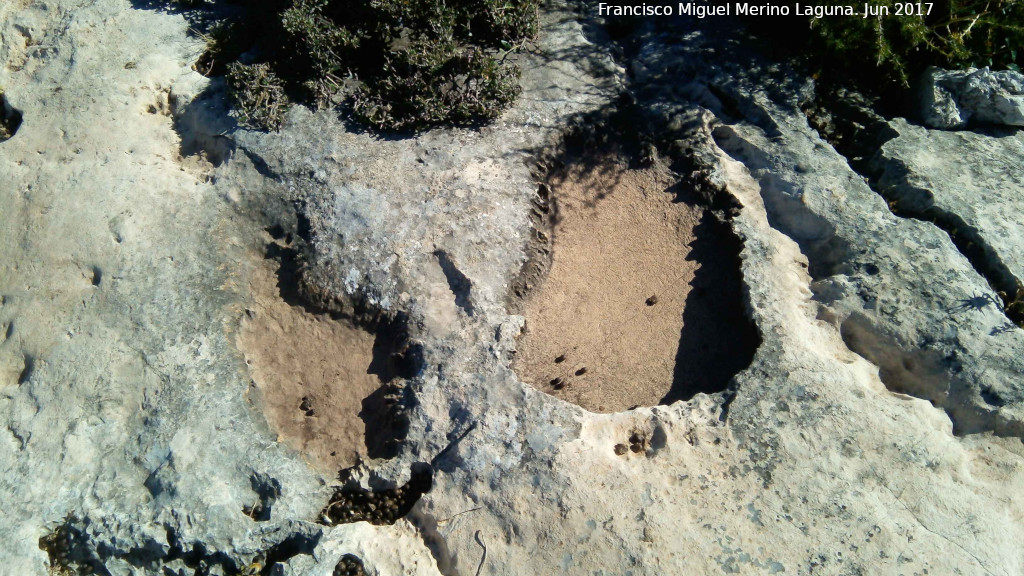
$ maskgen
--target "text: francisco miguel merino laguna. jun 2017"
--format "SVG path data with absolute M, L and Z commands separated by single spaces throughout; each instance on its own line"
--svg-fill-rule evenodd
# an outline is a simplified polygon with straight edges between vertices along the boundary
M 724 3 L 715 5 L 690 2 L 660 5 L 656 4 L 622 5 L 599 3 L 597 9 L 599 16 L 693 16 L 699 18 L 714 16 L 805 16 L 819 18 L 834 16 L 848 16 L 864 18 L 882 16 L 929 16 L 935 3 L 896 3 L 891 6 L 864 4 L 860 7 L 853 5 L 769 4 L 756 4 L 745 2 Z

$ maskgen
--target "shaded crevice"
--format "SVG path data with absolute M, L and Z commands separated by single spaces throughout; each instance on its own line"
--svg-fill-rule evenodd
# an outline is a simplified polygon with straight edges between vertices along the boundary
M 1001 300 L 999 307 L 1009 320 L 1024 329 L 1024 284 L 1009 269 L 978 229 L 965 222 L 958 214 L 941 209 L 929 201 L 918 205 L 900 200 L 907 191 L 929 200 L 933 197 L 931 191 L 910 186 L 902 176 L 909 173 L 902 163 L 891 162 L 884 174 L 877 172 L 872 175 L 871 182 L 873 188 L 888 201 L 891 210 L 896 216 L 930 222 L 947 233 L 953 243 L 978 274 L 982 276 Z
M 442 250 L 436 250 L 435 255 L 444 274 L 451 290 L 455 297 L 455 304 L 466 312 L 468 316 L 473 316 L 474 312 L 474 308 L 471 297 L 472 285 L 472 281 L 460 271 L 448 253 Z
M 716 85 L 712 81 L 701 85 L 719 106 L 710 107 L 718 117 L 728 120 L 743 121 L 748 122 L 762 130 L 768 138 L 773 139 L 780 138 L 783 134 L 774 120 L 764 109 L 757 105 L 753 97 L 736 89 Z
M 945 232 L 978 274 L 982 276 L 1002 300 L 1002 310 L 1009 320 L 1018 326 L 1024 327 L 1024 283 L 1012 273 L 980 231 L 966 223 L 959 215 L 942 209 L 933 203 L 933 192 L 909 184 L 910 169 L 896 158 L 885 162 L 879 158 L 884 144 L 898 136 L 897 132 L 889 126 L 887 120 L 873 111 L 872 104 L 859 94 L 839 88 L 832 88 L 816 94 L 817 101 L 803 103 L 802 108 L 812 128 L 840 154 L 845 158 L 852 169 L 866 179 L 871 189 L 884 198 L 893 214 L 900 217 L 932 223 Z
M 404 382 L 384 385 L 362 401 L 359 417 L 365 424 L 365 445 L 367 449 L 367 455 L 371 458 L 388 459 L 393 458 L 399 454 L 402 444 L 408 435 L 410 428 L 409 411 L 416 406 L 415 396 Z
M 167 563 L 179 560 L 194 571 L 194 576 L 205 576 L 210 574 L 214 567 L 218 567 L 224 572 L 230 574 L 239 572 L 239 563 L 227 554 L 221 551 L 208 549 L 206 545 L 200 542 L 188 543 L 171 527 L 166 527 L 167 543 L 170 548 L 168 552 L 162 556 L 140 555 L 131 552 L 121 557 L 140 567 L 157 566 L 161 563 Z
M 384 385 L 363 400 L 359 414 L 365 425 L 365 443 L 369 457 L 389 459 L 397 456 L 410 430 L 410 413 L 418 404 L 413 390 L 407 383 L 422 372 L 425 363 L 422 345 L 411 340 L 408 331 L 408 319 L 404 313 L 400 313 L 389 321 L 378 325 L 373 350 L 373 360 L 367 371 L 378 376 Z
M 438 519 L 425 511 L 421 506 L 412 510 L 407 519 L 416 529 L 425 546 L 434 559 L 439 573 L 443 576 L 457 576 L 458 572 L 455 567 L 457 561 L 450 549 L 444 536 L 441 532 Z M 464 512 L 476 511 L 480 508 L 475 508 Z
M 262 554 L 263 568 L 260 572 L 260 576 L 274 576 L 283 572 L 275 569 L 278 564 L 283 564 L 300 555 L 312 556 L 322 534 L 318 531 L 310 534 L 294 534 L 287 537 L 278 543 L 273 545 Z
M 266 160 L 257 154 L 244 147 L 239 148 L 250 162 L 255 170 L 262 176 L 270 180 L 280 180 L 280 175 L 272 169 L 270 167 Z
M 82 518 L 72 515 L 66 518 L 54 529 L 39 539 L 39 548 L 47 553 L 51 574 L 112 576 L 106 564 L 115 558 L 147 573 L 178 574 L 184 565 L 192 576 L 210 576 L 217 574 L 228 576 L 267 576 L 280 573 L 276 566 L 281 563 L 286 563 L 298 555 L 312 555 L 323 533 L 314 525 L 307 525 L 299 530 L 275 534 L 275 541 L 253 556 L 251 563 L 219 550 L 213 549 L 200 542 L 187 543 L 175 528 L 165 526 L 165 541 L 150 541 L 143 545 L 124 549 L 115 537 L 108 537 L 104 528 L 87 517 Z
M 257 497 L 257 501 L 251 506 L 247 506 L 243 507 L 243 513 L 258 522 L 263 522 L 271 520 L 272 510 L 274 504 L 281 494 L 282 487 L 278 480 L 265 474 L 257 473 L 250 476 L 250 483 L 253 491 Z
M 728 417 L 732 404 L 735 400 L 738 394 L 738 390 L 727 390 L 723 396 L 721 406 L 721 410 L 719 416 L 719 421 L 723 423 L 728 422 Z
M 694 230 L 695 236 L 688 258 L 701 263 L 691 283 L 692 289 L 687 297 L 683 313 L 683 326 L 680 336 L 671 390 L 661 399 L 660 404 L 670 404 L 680 400 L 689 400 L 699 393 L 712 394 L 726 390 L 734 375 L 748 367 L 761 343 L 760 333 L 746 312 L 740 254 L 744 245 L 728 223 L 719 220 L 707 210 Z
M 20 373 L 17 381 L 19 385 L 25 384 L 31 379 L 34 372 L 36 363 L 34 357 L 30 355 L 25 355 L 23 358 L 23 367 Z
M 23 116 L 21 111 L 13 107 L 2 91 L 0 91 L 0 143 L 13 137 L 21 126 Z

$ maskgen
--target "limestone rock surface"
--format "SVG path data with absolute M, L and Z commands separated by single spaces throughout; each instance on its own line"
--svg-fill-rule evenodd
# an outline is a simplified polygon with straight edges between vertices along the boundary
M 1024 126 L 1024 75 L 1013 70 L 993 71 L 986 68 L 963 71 L 952 71 L 931 67 L 922 75 L 918 92 L 920 111 L 924 123 L 932 128 L 945 129 L 958 129 L 973 123 L 1015 126 Z
M 1024 278 L 1024 242 L 1022 242 L 1024 215 L 1021 199 L 1024 194 L 1024 172 L 1019 163 L 1024 154 L 1024 136 L 1018 131 L 992 133 L 935 131 L 911 125 L 900 118 L 889 124 L 898 135 L 884 144 L 875 162 L 880 184 L 888 195 L 918 214 L 943 214 L 955 220 L 959 233 L 969 238 L 984 252 L 982 257 L 994 270 L 1001 284 L 1011 287 L 1010 296 L 1015 296 L 1017 286 Z
M 963 306 L 964 300 L 997 296 L 943 229 L 894 215 L 880 195 L 810 126 L 800 105 L 813 96 L 814 82 L 738 47 L 740 29 L 637 29 L 630 51 L 616 49 L 589 13 L 550 6 L 537 47 L 522 56 L 524 96 L 497 124 L 478 130 L 438 130 L 406 139 L 373 137 L 329 113 L 293 108 L 279 134 L 238 131 L 224 114 L 221 88 L 189 69 L 201 50 L 182 16 L 119 0 L 16 1 L 0 4 L 0 85 L 24 119 L 14 138 L 0 143 L 0 497 L 0 565 L 14 574 L 42 575 L 63 563 L 113 575 L 258 573 L 327 576 L 345 555 L 359 556 L 368 574 L 1016 574 L 1024 570 L 1024 451 L 1021 425 L 1024 337 L 995 306 Z M 596 126 L 622 103 L 635 103 L 653 127 L 656 157 L 696 190 L 742 243 L 743 306 L 762 339 L 752 361 L 722 393 L 611 414 L 594 414 L 533 389 L 510 368 L 523 322 L 508 301 L 535 232 L 530 214 L 537 206 L 537 162 L 570 126 Z M 339 480 L 279 441 L 254 396 L 257 385 L 237 346 L 237 330 L 251 309 L 274 235 L 301 239 L 301 291 L 314 304 L 346 313 L 401 319 L 417 354 L 401 394 L 408 426 L 394 457 L 367 460 Z M 378 491 L 404 485 L 429 462 L 431 486 L 394 525 L 324 523 L 322 512 L 340 485 Z

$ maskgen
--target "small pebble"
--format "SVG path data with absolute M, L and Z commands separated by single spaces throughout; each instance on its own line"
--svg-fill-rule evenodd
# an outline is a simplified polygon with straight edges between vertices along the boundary
M 581 376 L 585 374 L 587 372 L 587 368 L 586 367 L 582 367 L 575 371 L 575 375 L 577 376 Z
M 647 306 L 653 306 L 658 303 L 658 297 L 655 295 L 653 295 L 648 298 L 647 298 L 645 302 Z
M 627 451 L 628 450 L 626 446 L 626 445 L 620 443 L 615 445 L 614 450 L 615 454 L 620 456 L 624 455 Z

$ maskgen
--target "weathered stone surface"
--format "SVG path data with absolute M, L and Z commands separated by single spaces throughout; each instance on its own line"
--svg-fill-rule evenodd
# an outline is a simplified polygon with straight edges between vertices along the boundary
M 181 158 L 171 115 L 175 106 L 200 90 L 205 80 L 190 71 L 191 58 L 199 49 L 181 17 L 134 9 L 126 1 L 0 2 L 3 43 L 0 82 L 10 103 L 25 114 L 15 137 L 0 143 L 0 481 L 0 560 L 4 574 L 45 575 L 47 558 L 38 541 L 72 515 L 89 521 L 87 548 L 110 546 L 109 569 L 112 574 L 161 573 L 157 560 L 179 546 L 183 552 L 229 550 L 240 563 L 292 535 L 307 534 L 322 498 L 330 494 L 304 464 L 275 442 L 262 419 L 250 412 L 244 396 L 250 384 L 232 334 L 248 299 L 247 274 L 263 251 L 254 227 L 229 199 L 238 192 L 210 183 L 211 165 Z M 272 508 L 273 529 L 266 529 L 241 511 L 258 499 L 252 479 L 271 476 L 285 487 Z
M 922 75 L 918 90 L 918 98 L 922 120 L 929 127 L 941 129 L 955 129 L 965 127 L 969 124 L 990 124 L 1014 126 L 1024 126 L 1024 75 L 1013 70 L 992 71 L 987 68 L 952 71 L 931 67 Z
M 960 433 L 990 430 L 1021 436 L 1024 392 L 1016 383 L 1024 371 L 1020 358 L 1024 347 L 1024 332 L 1013 327 L 997 305 L 997 296 L 941 228 L 892 215 L 884 200 L 812 129 L 799 111 L 802 103 L 813 99 L 813 85 L 771 68 L 719 66 L 700 67 L 701 59 L 656 49 L 641 57 L 638 72 L 656 78 L 668 66 L 682 67 L 697 78 L 679 90 L 714 111 L 725 121 L 711 133 L 719 147 L 744 164 L 759 183 L 771 224 L 795 240 L 808 257 L 816 300 L 822 304 L 822 318 L 835 323 L 850 347 L 881 367 L 881 377 L 892 389 L 925 398 L 947 409 Z M 715 41 L 696 39 L 690 49 L 713 55 Z
M 1015 296 L 1016 287 L 1024 278 L 1024 173 L 1020 165 L 1024 154 L 1024 137 L 1019 131 L 1004 133 L 949 132 L 928 130 L 897 119 L 889 125 L 899 135 L 884 144 L 874 162 L 880 186 L 904 208 L 926 217 L 930 214 L 955 221 L 959 232 L 982 250 L 985 263 L 996 271 L 999 283 L 1013 288 L 1008 295 Z
M 69 515 L 74 553 L 92 557 L 113 574 L 191 574 L 202 561 L 222 573 L 271 557 L 279 573 L 325 576 L 345 553 L 360 556 L 370 574 L 985 573 L 1022 571 L 1024 455 L 1019 436 L 1021 334 L 992 306 L 959 310 L 960 300 L 993 293 L 943 232 L 927 223 L 899 218 L 808 125 L 798 105 L 813 85 L 735 48 L 725 27 L 712 40 L 698 31 L 646 37 L 633 69 L 638 102 L 654 117 L 676 171 L 696 178 L 741 238 L 746 307 L 764 342 L 727 392 L 673 404 L 598 416 L 522 384 L 510 367 L 522 319 L 507 312 L 505 295 L 525 257 L 533 194 L 533 150 L 552 142 L 570 118 L 610 106 L 626 78 L 571 12 L 549 12 L 538 54 L 525 57 L 524 98 L 498 124 L 478 132 L 441 130 L 403 141 L 357 134 L 331 114 L 294 109 L 280 135 L 231 131 L 229 144 L 200 120 L 181 135 L 203 132 L 230 159 L 219 166 L 180 156 L 172 119 L 150 109 L 202 120 L 216 94 L 192 100 L 206 82 L 188 70 L 192 46 L 180 17 L 134 9 L 120 0 L 0 4 L 4 39 L 31 29 L 32 46 L 4 43 L 2 81 L 25 120 L 15 137 L 0 144 L 0 296 L 0 422 L 0 502 L 0 558 L 13 574 L 44 574 L 47 559 L 38 542 Z M 253 275 L 266 255 L 262 228 L 275 224 L 304 231 L 310 261 L 304 283 L 324 303 L 404 314 L 423 359 L 408 382 L 410 431 L 394 460 L 366 462 L 351 473 L 351 483 L 379 489 L 405 483 L 415 462 L 433 462 L 433 488 L 394 526 L 316 524 L 338 480 L 316 471 L 281 443 L 246 397 L 252 377 L 235 345 L 237 327 L 254 298 Z M 271 507 L 266 522 L 244 512 L 256 503 Z M 998 410 L 983 399 L 986 385 L 1006 401 Z M 909 396 L 887 389 L 900 369 Z

